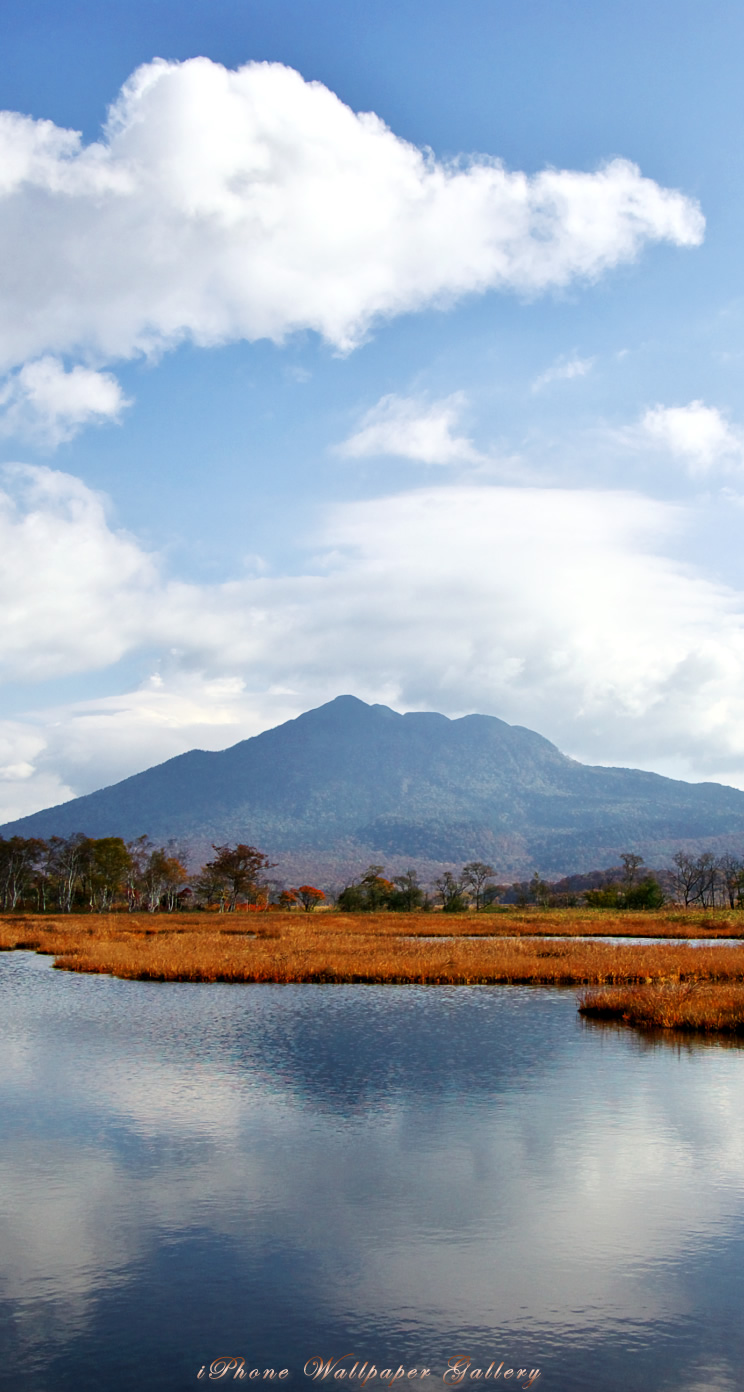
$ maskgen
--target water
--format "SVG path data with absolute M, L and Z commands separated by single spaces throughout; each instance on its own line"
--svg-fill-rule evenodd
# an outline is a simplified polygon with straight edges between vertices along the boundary
M 72 1392 L 195 1389 L 213 1384 L 196 1374 L 219 1357 L 245 1357 L 245 1368 L 289 1370 L 285 1383 L 296 1389 L 315 1386 L 302 1371 L 307 1359 L 348 1353 L 381 1369 L 432 1369 L 422 1386 L 441 1389 L 447 1361 L 470 1356 L 470 1371 L 491 1366 L 541 1375 L 532 1385 L 561 1392 L 651 1390 L 727 1392 L 744 1387 L 744 1052 L 736 1047 L 670 1043 L 580 1021 L 573 991 L 520 988 L 257 987 L 139 983 L 56 972 L 32 953 L 0 955 L 0 1385 L 17 1392 Z
M 723 945 L 741 947 L 744 943 L 744 938 L 701 938 L 589 934 L 585 935 L 569 934 L 490 934 L 486 933 L 470 934 L 417 934 L 397 934 L 407 941 L 431 942 L 452 941 L 489 941 L 538 943 L 555 943 L 598 942 L 619 945 L 669 945 L 703 947 Z

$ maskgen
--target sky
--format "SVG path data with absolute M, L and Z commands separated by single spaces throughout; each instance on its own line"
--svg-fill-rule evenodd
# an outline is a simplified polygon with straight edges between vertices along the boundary
M 373 0 L 4 0 L 0 25 L 0 820 L 8 820 L 108 784 L 191 748 L 221 749 L 346 692 L 399 709 L 488 714 L 537 730 L 574 758 L 744 786 L 744 592 L 739 539 L 744 519 L 744 192 L 741 61 L 744 9 L 718 0 L 577 0 Z

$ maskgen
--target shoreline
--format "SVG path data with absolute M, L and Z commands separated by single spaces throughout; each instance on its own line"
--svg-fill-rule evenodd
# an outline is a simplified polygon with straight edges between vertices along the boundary
M 619 915 L 613 910 L 512 911 L 496 932 L 492 915 L 465 913 L 432 920 L 432 915 L 383 912 L 375 914 L 272 912 L 233 913 L 36 915 L 23 913 L 0 915 L 0 951 L 29 950 L 52 958 L 53 969 L 129 980 L 190 983 L 459 986 L 520 985 L 579 988 L 578 1011 L 586 1020 L 607 1021 L 640 1030 L 681 1031 L 730 1038 L 744 1034 L 744 946 L 739 913 L 658 911 Z

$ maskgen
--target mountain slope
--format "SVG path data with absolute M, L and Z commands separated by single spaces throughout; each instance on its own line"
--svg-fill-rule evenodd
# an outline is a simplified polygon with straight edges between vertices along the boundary
M 201 852 L 212 842 L 250 840 L 285 866 L 321 864 L 350 870 L 374 860 L 430 866 L 478 857 L 491 861 L 502 875 L 520 875 L 535 869 L 554 876 L 608 863 L 625 850 L 634 850 L 657 862 L 681 846 L 744 846 L 744 792 L 714 784 L 690 784 L 635 770 L 586 766 L 568 758 L 541 735 L 489 716 L 473 715 L 454 720 L 435 713 L 398 714 L 383 705 L 369 706 L 351 696 L 345 696 L 221 752 L 192 751 L 100 791 L 4 825 L 2 835 L 118 834 L 128 838 L 147 832 L 158 843 L 173 837 Z

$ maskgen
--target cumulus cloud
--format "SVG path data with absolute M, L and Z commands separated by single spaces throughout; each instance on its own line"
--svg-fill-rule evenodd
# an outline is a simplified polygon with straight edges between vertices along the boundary
M 575 356 L 567 359 L 561 358 L 536 378 L 532 385 L 532 391 L 537 392 L 556 381 L 564 381 L 586 376 L 592 369 L 594 362 L 594 358 L 582 358 Z
M 687 405 L 678 407 L 655 406 L 647 411 L 641 420 L 641 428 L 647 438 L 664 448 L 684 462 L 692 475 L 702 475 L 718 468 L 729 470 L 741 468 L 744 463 L 744 432 L 731 426 L 718 408 L 706 406 L 701 400 L 695 400 Z
M 668 555 L 697 521 L 692 511 L 623 491 L 505 487 L 492 484 L 440 486 L 337 506 L 327 516 L 312 573 L 197 585 L 166 578 L 134 540 L 109 525 L 100 499 L 76 480 L 43 468 L 12 473 L 2 512 L 0 622 L 5 678 L 43 679 L 64 671 L 94 670 L 132 655 L 159 675 L 122 694 L 17 716 L 2 727 L 5 817 L 54 800 L 52 789 L 88 790 L 193 746 L 220 748 L 345 691 L 405 709 L 438 709 L 452 715 L 479 709 L 538 730 L 578 757 L 744 783 L 744 596 Z
M 487 156 L 444 163 L 398 137 L 373 113 L 354 113 L 326 88 L 277 63 L 251 63 L 233 72 L 204 57 L 181 63 L 156 60 L 133 73 L 114 104 L 102 139 L 86 146 L 78 133 L 11 112 L 0 114 L 0 366 L 6 369 L 47 354 L 93 354 L 101 362 L 161 350 L 185 338 L 202 345 L 266 337 L 278 341 L 296 329 L 312 329 L 342 351 L 358 343 L 374 320 L 491 288 L 534 294 L 600 274 L 635 257 L 649 241 L 695 247 L 703 238 L 704 220 L 694 201 L 643 176 L 635 165 L 617 158 L 593 172 L 548 169 L 531 177 Z
M 398 456 L 418 463 L 446 465 L 458 463 L 479 463 L 484 458 L 474 446 L 472 440 L 455 432 L 466 401 L 464 393 L 459 392 L 432 403 L 417 398 L 403 397 L 393 394 L 386 395 L 364 415 L 359 430 L 337 447 L 339 453 L 351 458 L 383 456 Z
M 86 425 L 118 420 L 127 402 L 119 384 L 111 374 L 78 365 L 67 371 L 58 359 L 47 355 L 25 365 L 9 377 L 0 388 L 0 434 L 36 439 L 51 446 L 70 440 Z
M 108 666 L 141 640 L 145 610 L 156 582 L 156 567 L 132 538 L 109 527 L 102 498 L 74 477 L 51 469 L 16 465 L 3 469 L 4 486 L 0 491 L 0 680 L 35 680 Z
M 28 721 L 0 720 L 0 822 L 28 814 L 43 806 L 54 806 L 76 795 L 74 786 L 65 782 L 64 778 L 49 759 L 49 740 L 45 731 Z

